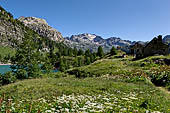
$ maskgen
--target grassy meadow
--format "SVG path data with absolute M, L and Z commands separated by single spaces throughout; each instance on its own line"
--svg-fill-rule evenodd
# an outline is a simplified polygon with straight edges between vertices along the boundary
M 104 113 L 102 112 L 109 113 L 115 112 L 128 113 L 155 113 L 162 112 L 166 113 L 170 112 L 170 94 L 168 90 L 168 86 L 163 86 L 159 87 L 155 86 L 152 82 L 152 78 L 150 74 L 152 75 L 152 69 L 159 69 L 161 71 L 163 65 L 159 62 L 156 61 L 163 61 L 159 59 L 170 58 L 170 56 L 155 56 L 146 58 L 139 60 L 133 61 L 132 55 L 125 58 L 118 58 L 115 56 L 108 56 L 89 65 L 70 69 L 63 73 L 60 72 L 56 73 L 43 75 L 42 78 L 36 79 L 30 79 L 19 81 L 15 83 L 0 87 L 0 111 L 2 112 L 21 113 L 25 112 L 32 113 L 56 113 L 64 112 L 68 113 L 77 112 Z M 167 65 L 164 75 L 169 73 L 168 67 Z

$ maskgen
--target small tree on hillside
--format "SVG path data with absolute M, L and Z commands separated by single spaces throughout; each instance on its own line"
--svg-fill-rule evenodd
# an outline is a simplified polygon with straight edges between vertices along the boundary
M 88 57 L 92 54 L 91 53 L 89 49 L 88 48 L 85 52 L 85 56 Z
M 15 75 L 16 73 L 17 78 L 19 79 L 23 79 L 28 77 L 32 77 L 35 78 L 40 76 L 40 69 L 41 71 L 39 64 L 41 64 L 41 57 L 40 53 L 38 49 L 38 45 L 36 40 L 38 36 L 31 31 L 28 31 L 25 35 L 21 43 L 20 43 L 18 48 L 17 49 L 15 56 L 15 59 L 14 57 L 12 62 L 13 64 L 12 68 Z
M 78 56 L 80 56 L 84 54 L 84 51 L 81 49 L 79 49 L 78 54 Z
M 111 56 L 112 55 L 116 55 L 117 53 L 117 49 L 116 51 L 115 47 L 112 47 L 110 51 Z
M 99 45 L 97 54 L 100 58 L 104 56 L 103 48 L 100 46 Z
M 73 52 L 74 56 L 77 56 L 78 52 L 79 51 L 75 48 L 77 47 L 74 47 Z

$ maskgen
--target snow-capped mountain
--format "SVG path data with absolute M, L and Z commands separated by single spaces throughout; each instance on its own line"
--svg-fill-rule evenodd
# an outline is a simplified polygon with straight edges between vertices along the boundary
M 73 47 L 77 47 L 76 48 L 85 50 L 89 49 L 93 51 L 96 51 L 99 46 L 102 46 L 105 52 L 108 52 L 113 46 L 115 47 L 119 46 L 124 47 L 122 48 L 128 47 L 134 43 L 128 40 L 122 40 L 122 39 L 117 37 L 113 37 L 106 39 L 105 39 L 100 36 L 94 34 L 84 33 L 85 34 L 73 35 L 70 37 L 65 37 L 65 39 L 64 43 L 67 45 L 68 45 L 73 48 Z

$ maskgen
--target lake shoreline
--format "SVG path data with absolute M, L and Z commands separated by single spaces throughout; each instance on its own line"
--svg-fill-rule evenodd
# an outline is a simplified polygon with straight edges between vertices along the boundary
M 11 64 L 0 64 L 0 66 L 3 65 L 1 66 L 6 65 L 13 65 Z

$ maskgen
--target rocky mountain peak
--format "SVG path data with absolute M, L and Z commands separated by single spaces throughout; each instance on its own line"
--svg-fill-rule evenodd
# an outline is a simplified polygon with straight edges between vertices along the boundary
M 47 24 L 46 20 L 34 17 L 23 17 L 23 16 L 18 19 L 26 24 L 43 24 L 48 25 L 48 22 Z
M 65 41 L 66 45 L 68 45 L 73 48 L 74 47 L 78 48 L 79 50 L 80 48 L 84 50 L 90 49 L 94 51 L 97 51 L 97 48 L 100 46 L 102 46 L 105 52 L 111 51 L 110 50 L 113 46 L 118 47 L 116 46 L 120 46 L 124 47 L 132 45 L 132 42 L 128 40 L 122 40 L 121 38 L 117 37 L 112 37 L 105 39 L 100 36 L 94 34 L 84 33 L 82 34 L 77 35 L 73 35 L 70 37 L 66 37 L 64 43 Z
M 20 17 L 18 20 L 22 22 L 23 24 L 31 29 L 32 29 L 40 35 L 44 37 L 46 37 L 51 40 L 56 41 L 63 41 L 63 38 L 60 32 L 59 32 L 55 29 L 48 25 L 48 22 L 47 24 L 46 20 L 40 18 L 32 17 Z

